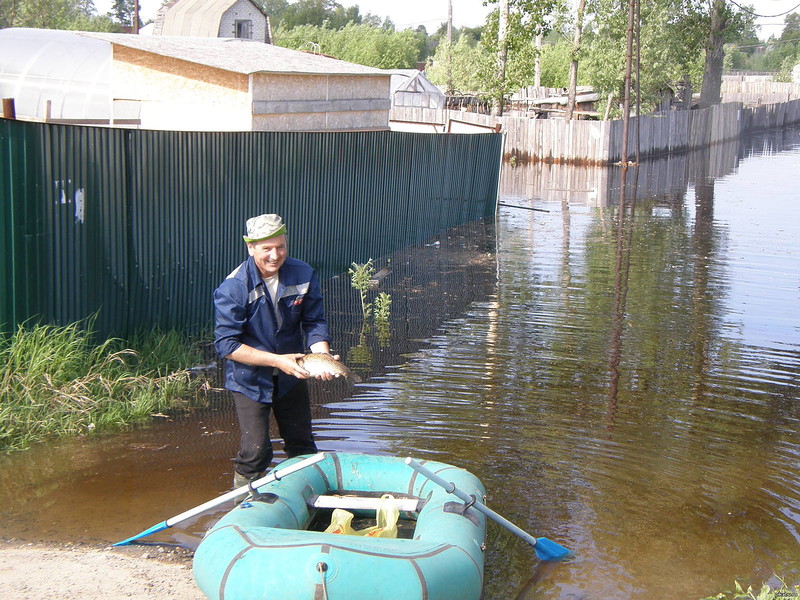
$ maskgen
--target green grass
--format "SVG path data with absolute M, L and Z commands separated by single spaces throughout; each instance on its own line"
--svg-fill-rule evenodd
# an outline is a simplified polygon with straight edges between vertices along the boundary
M 199 390 L 204 380 L 186 369 L 203 361 L 201 338 L 193 338 L 175 331 L 162 331 L 157 328 L 140 332 L 127 341 L 112 339 L 96 343 L 89 321 L 63 326 L 41 325 L 20 326 L 14 334 L 0 337 L 0 453 L 21 450 L 47 438 L 95 434 L 149 421 L 156 414 L 179 411 L 200 403 Z

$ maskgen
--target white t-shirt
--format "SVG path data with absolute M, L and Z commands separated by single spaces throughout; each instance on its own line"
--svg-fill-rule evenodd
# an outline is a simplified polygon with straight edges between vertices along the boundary
M 278 327 L 280 329 L 282 322 L 282 317 L 277 305 L 277 294 L 279 283 L 279 277 L 277 273 L 271 277 L 262 279 L 267 289 L 274 308 Z

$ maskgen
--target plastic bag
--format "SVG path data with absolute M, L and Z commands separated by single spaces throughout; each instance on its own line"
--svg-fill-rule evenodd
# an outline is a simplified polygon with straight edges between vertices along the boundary
M 369 537 L 388 538 L 397 538 L 397 522 L 399 518 L 399 510 L 393 496 L 386 494 L 381 497 L 381 501 L 376 516 L 376 526 L 356 531 L 356 535 Z
M 397 522 L 399 518 L 399 510 L 393 496 L 385 493 L 381 499 L 376 515 L 376 525 L 360 530 L 354 530 L 351 525 L 354 515 L 348 511 L 341 509 L 335 509 L 332 513 L 331 524 L 326 528 L 325 533 L 385 538 L 397 538 Z
M 342 509 L 335 509 L 332 513 L 331 524 L 326 528 L 325 533 L 341 534 L 346 535 L 356 535 L 356 532 L 352 529 L 351 522 L 354 516 L 352 513 Z

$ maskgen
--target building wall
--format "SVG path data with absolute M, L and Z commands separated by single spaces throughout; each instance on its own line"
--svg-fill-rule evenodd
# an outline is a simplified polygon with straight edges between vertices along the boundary
M 338 131 L 388 129 L 390 104 L 389 87 L 390 76 L 364 76 L 273 74 L 258 73 L 253 75 L 253 129 L 268 131 Z
M 228 38 L 237 37 L 236 32 L 236 21 L 240 20 L 245 21 L 250 21 L 252 25 L 251 34 L 251 39 L 262 42 L 267 42 L 267 37 L 266 16 L 249 0 L 239 0 L 225 12 L 220 20 L 219 31 L 218 37 Z
M 248 131 L 252 129 L 252 117 L 248 76 L 115 45 L 114 49 L 111 82 L 112 95 L 115 101 L 139 101 L 140 128 L 147 129 L 228 131 Z

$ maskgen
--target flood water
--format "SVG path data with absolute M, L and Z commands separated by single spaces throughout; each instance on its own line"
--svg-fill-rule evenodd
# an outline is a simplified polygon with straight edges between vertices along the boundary
M 362 341 L 359 300 L 344 276 L 326 282 L 326 292 L 337 352 L 365 377 L 354 389 L 340 381 L 313 384 L 315 429 L 321 449 L 415 456 L 457 464 L 477 474 L 487 488 L 489 506 L 536 536 L 545 536 L 573 549 L 575 556 L 555 566 L 540 565 L 526 544 L 493 524 L 489 526 L 485 599 L 697 599 L 731 589 L 734 579 L 758 589 L 762 582 L 800 583 L 800 191 L 800 131 L 794 128 L 647 164 L 630 172 L 623 200 L 618 170 L 549 166 L 504 167 L 498 219 L 473 223 L 376 262 L 392 270 L 377 289 L 393 295 L 389 340 L 372 330 Z M 238 434 L 233 411 L 224 394 L 212 393 L 210 409 L 118 435 L 49 444 L 0 459 L 0 514 L 3 536 L 35 540 L 119 541 L 228 489 Z M 221 512 L 217 511 L 147 539 L 193 547 Z

